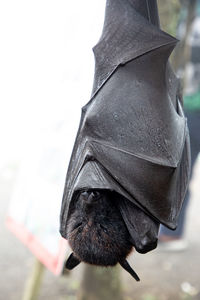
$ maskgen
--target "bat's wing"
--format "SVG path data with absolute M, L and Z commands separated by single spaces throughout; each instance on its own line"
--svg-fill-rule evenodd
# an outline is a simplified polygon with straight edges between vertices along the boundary
M 71 202 L 77 192 L 83 189 L 108 189 L 119 193 L 160 222 L 171 228 L 175 228 L 188 183 L 189 173 L 189 141 L 187 125 L 179 98 L 179 84 L 168 62 L 168 58 L 176 43 L 175 39 L 163 32 L 157 27 L 158 23 L 157 12 L 150 14 L 151 5 L 154 9 L 157 1 L 115 0 L 107 0 L 104 29 L 100 41 L 94 48 L 96 64 L 93 91 L 91 99 L 83 109 L 81 121 L 68 171 L 61 213 L 61 234 L 66 238 L 66 224 Z
M 153 26 L 152 21 L 156 24 L 156 20 L 158 20 L 157 11 L 156 7 L 152 7 L 150 14 L 149 8 L 150 10 L 149 4 L 156 6 L 156 1 L 115 0 L 117 1 L 108 0 L 106 7 L 105 18 L 103 30 L 101 37 L 97 45 L 93 49 L 95 57 L 95 70 L 93 90 L 92 95 L 94 96 L 101 88 L 118 67 L 150 51 L 169 44 L 174 45 L 176 44 L 177 40 L 166 33 L 160 30 L 158 26 Z M 170 49 L 172 50 L 174 46 Z

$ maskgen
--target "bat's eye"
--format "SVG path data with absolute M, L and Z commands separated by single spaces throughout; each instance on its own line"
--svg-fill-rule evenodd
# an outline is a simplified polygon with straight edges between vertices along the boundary
M 85 202 L 83 203 L 90 205 L 88 204 L 93 204 L 99 200 L 102 196 L 102 194 L 98 191 L 93 190 L 91 191 L 84 191 L 80 193 L 79 198 L 81 200 Z
M 73 230 L 76 229 L 82 225 L 82 223 L 80 222 L 74 226 Z
M 86 191 L 82 191 L 84 192 L 81 192 L 79 196 L 80 200 L 87 201 L 90 195 L 90 192 Z
M 101 197 L 101 193 L 97 191 L 92 191 L 91 194 L 91 198 L 92 196 L 93 200 L 99 200 Z
M 106 233 L 108 233 L 107 229 L 101 224 L 99 224 L 101 229 Z

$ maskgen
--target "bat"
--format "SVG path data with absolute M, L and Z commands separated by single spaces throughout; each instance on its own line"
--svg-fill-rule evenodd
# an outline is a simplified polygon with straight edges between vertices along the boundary
M 114 265 L 119 262 L 137 281 L 139 278 L 129 265 L 126 258 L 134 247 L 139 253 L 145 253 L 156 248 L 159 225 L 163 224 L 171 229 L 175 229 L 188 184 L 190 171 L 190 151 L 187 121 L 184 116 L 179 81 L 176 77 L 168 61 L 170 55 L 176 44 L 177 40 L 160 29 L 156 0 L 107 0 L 103 30 L 99 41 L 93 49 L 95 57 L 95 73 L 91 99 L 82 109 L 82 115 L 67 174 L 61 210 L 60 223 L 60 231 L 62 236 L 68 240 L 73 252 L 65 266 L 72 270 L 80 261 L 103 266 Z

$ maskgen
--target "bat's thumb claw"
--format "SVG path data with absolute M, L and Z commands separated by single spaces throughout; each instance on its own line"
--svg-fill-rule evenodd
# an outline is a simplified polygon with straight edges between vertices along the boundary
M 68 270 L 72 270 L 74 268 L 79 264 L 80 264 L 81 261 L 77 258 L 75 257 L 73 253 L 71 253 L 65 264 L 65 266 Z
M 137 281 L 140 281 L 140 279 L 134 270 L 132 269 L 127 260 L 122 260 L 124 261 L 119 261 L 120 265 L 128 272 L 130 273 L 133 278 Z

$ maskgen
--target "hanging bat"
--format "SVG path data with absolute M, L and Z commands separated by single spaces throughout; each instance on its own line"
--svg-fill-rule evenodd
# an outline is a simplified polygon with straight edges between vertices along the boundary
M 67 175 L 61 210 L 61 222 L 60 231 L 62 236 L 68 240 L 73 252 L 66 264 L 67 268 L 72 269 L 81 261 L 96 265 L 111 266 L 119 262 L 135 279 L 139 279 L 125 259 L 134 247 L 139 253 L 145 253 L 156 248 L 158 232 L 160 223 L 175 230 L 189 179 L 190 165 L 189 135 L 186 120 L 183 113 L 179 82 L 171 68 L 168 59 L 177 42 L 175 38 L 160 30 L 156 0 L 107 0 L 104 25 L 100 40 L 94 48 L 95 62 L 95 71 L 93 89 L 91 99 L 82 109 L 82 116 Z

